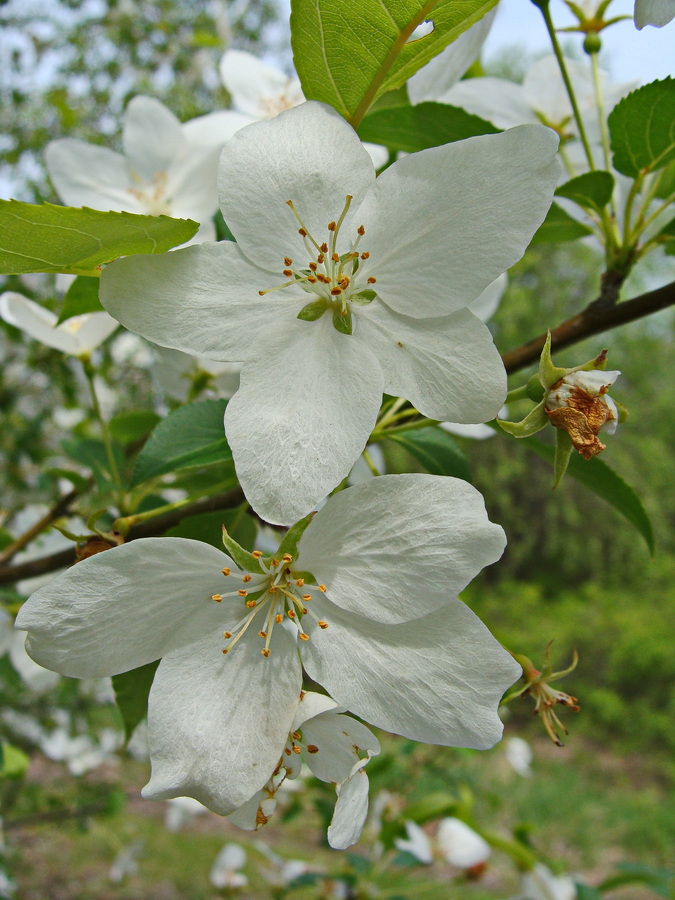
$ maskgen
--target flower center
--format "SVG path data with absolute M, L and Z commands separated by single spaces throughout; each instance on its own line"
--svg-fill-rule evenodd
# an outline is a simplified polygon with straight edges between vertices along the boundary
M 310 639 L 302 624 L 303 616 L 308 615 L 315 620 L 321 629 L 328 628 L 328 623 L 320 619 L 308 606 L 316 592 L 324 593 L 327 586 L 310 584 L 291 569 L 293 558 L 290 554 L 284 554 L 281 559 L 273 558 L 264 559 L 259 551 L 254 551 L 253 555 L 258 561 L 263 573 L 245 573 L 242 578 L 243 587 L 223 594 L 215 594 L 210 598 L 217 603 L 227 598 L 242 599 L 247 611 L 232 631 L 224 631 L 224 637 L 228 642 L 222 653 L 227 654 L 242 637 L 256 619 L 259 626 L 258 636 L 264 643 L 260 653 L 269 658 L 272 633 L 275 625 L 279 625 L 286 619 L 295 625 L 299 639 L 306 642 Z M 226 578 L 231 575 L 230 569 L 225 568 L 221 571 Z
M 132 172 L 132 177 L 140 185 L 136 188 L 129 188 L 129 193 L 140 203 L 145 207 L 145 212 L 149 215 L 171 215 L 170 202 L 166 195 L 168 177 L 166 172 L 154 172 L 152 183 L 140 184 L 140 179 Z
M 353 198 L 347 194 L 344 207 L 338 219 L 327 223 L 328 239 L 320 244 L 305 225 L 292 200 L 288 200 L 287 204 L 300 226 L 298 233 L 302 236 L 309 258 L 306 267 L 297 266 L 291 257 L 285 257 L 282 273 L 289 280 L 275 287 L 259 292 L 261 296 L 296 284 L 316 298 L 300 311 L 298 318 L 308 321 L 316 321 L 328 310 L 332 311 L 334 324 L 337 330 L 348 334 L 352 333 L 350 302 L 366 305 L 376 298 L 376 291 L 370 287 L 376 283 L 376 277 L 367 275 L 366 264 L 370 257 L 369 252 L 357 250 L 365 231 L 363 224 L 356 229 L 356 235 L 346 252 L 338 253 L 338 237 Z

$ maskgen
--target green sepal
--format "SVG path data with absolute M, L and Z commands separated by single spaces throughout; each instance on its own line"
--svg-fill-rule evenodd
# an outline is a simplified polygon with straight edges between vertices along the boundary
M 540 383 L 547 391 L 562 378 L 569 373 L 569 369 L 555 366 L 552 361 L 551 354 L 551 334 L 549 330 L 540 358 L 538 376 Z
M 556 428 L 556 441 L 554 463 L 554 478 L 553 489 L 557 488 L 565 474 L 573 449 L 572 441 L 567 431 L 561 428 Z
M 537 404 L 545 397 L 545 390 L 541 383 L 540 383 L 538 374 L 535 374 L 530 378 L 525 387 L 527 397 Z
M 315 321 L 321 318 L 327 308 L 326 300 L 320 299 L 309 303 L 301 309 L 297 316 L 298 319 L 306 321 Z
M 607 351 L 605 349 L 595 357 L 580 365 L 567 370 L 567 374 L 580 371 L 584 371 L 605 370 L 607 363 Z
M 544 409 L 544 402 L 543 398 L 540 403 L 532 409 L 524 419 L 519 422 L 513 422 L 497 419 L 497 424 L 506 432 L 517 438 L 522 438 L 531 436 L 545 427 L 549 421 Z
M 627 408 L 615 400 L 614 399 L 614 403 L 617 409 L 618 417 L 618 423 L 621 424 L 626 421 L 629 415 Z
M 357 303 L 359 305 L 368 305 L 378 296 L 375 290 L 366 289 L 356 294 L 350 296 L 350 300 Z
M 228 553 L 239 568 L 245 571 L 262 574 L 263 570 L 258 559 L 250 552 L 241 547 L 230 535 L 223 524 L 222 531 L 222 541 Z
M 277 554 L 280 559 L 284 554 L 288 554 L 295 559 L 297 556 L 297 546 L 299 541 L 315 515 L 314 511 L 291 526 L 282 540 L 278 548 Z
M 340 309 L 335 309 L 333 313 L 333 325 L 337 331 L 343 334 L 351 335 L 353 330 L 353 325 L 351 313 L 349 309 L 344 312 Z

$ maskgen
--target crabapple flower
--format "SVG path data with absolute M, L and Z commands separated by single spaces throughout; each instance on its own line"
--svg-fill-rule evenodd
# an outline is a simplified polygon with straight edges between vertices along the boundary
M 318 779 L 336 784 L 337 800 L 333 817 L 328 830 L 328 842 L 335 849 L 345 849 L 358 841 L 367 816 L 368 806 L 368 779 L 364 769 L 370 758 L 380 752 L 379 742 L 369 729 L 356 720 L 344 715 L 331 698 L 321 694 L 302 691 L 289 736 L 280 761 L 265 787 L 233 814 L 229 816 L 230 821 L 250 831 L 266 824 L 275 809 L 277 792 L 287 779 L 298 778 L 303 762 Z
M 441 855 L 451 865 L 478 874 L 484 868 L 485 864 L 491 853 L 491 847 L 481 836 L 460 819 L 450 816 L 439 823 L 436 839 Z
M 522 777 L 528 777 L 532 775 L 532 770 L 531 765 L 533 758 L 533 752 L 528 742 L 522 738 L 517 736 L 513 736 L 506 739 L 503 743 L 503 753 L 506 760 L 513 770 Z
M 635 0 L 634 13 L 635 26 L 639 30 L 643 29 L 646 25 L 651 25 L 657 27 L 662 27 L 672 20 L 675 16 L 675 0 Z
M 193 219 L 201 226 L 192 243 L 215 239 L 215 229 L 210 217 L 217 211 L 216 188 L 218 157 L 223 145 L 237 129 L 248 123 L 246 119 L 231 111 L 212 113 L 182 124 L 163 104 L 153 98 L 138 96 L 130 101 L 125 111 L 123 130 L 123 154 L 72 138 L 57 139 L 47 146 L 45 157 L 49 175 L 62 201 L 71 206 Z
M 536 863 L 532 869 L 522 875 L 521 884 L 521 893 L 516 900 L 575 900 L 577 893 L 576 886 L 572 878 L 566 875 L 558 876 L 554 875 L 547 866 L 541 863 Z
M 438 102 L 460 107 L 493 123 L 499 128 L 510 128 L 520 123 L 540 122 L 553 129 L 564 139 L 577 137 L 578 133 L 570 101 L 555 57 L 551 55 L 538 60 L 530 67 L 522 84 L 492 77 L 474 78 L 460 81 L 438 98 Z M 600 143 L 600 134 L 596 97 L 590 65 L 567 59 L 565 63 L 589 139 L 593 143 Z M 600 82 L 606 115 L 634 85 L 630 83 L 611 84 L 606 73 L 600 72 Z
M 87 357 L 118 328 L 118 322 L 105 312 L 88 313 L 72 317 L 59 324 L 57 315 L 17 292 L 5 292 L 0 297 L 0 316 L 9 324 L 20 329 L 34 339 L 45 345 L 77 357 Z
M 143 796 L 159 799 L 190 795 L 220 815 L 229 815 L 265 787 L 281 758 L 296 717 L 303 667 L 341 706 L 373 724 L 420 741 L 485 748 L 497 742 L 503 729 L 496 709 L 504 689 L 518 677 L 520 667 L 456 595 L 482 567 L 498 559 L 504 548 L 503 530 L 488 521 L 480 494 L 470 485 L 454 478 L 414 474 L 382 476 L 334 495 L 317 514 L 294 527 L 273 557 L 246 553 L 226 536 L 226 544 L 240 565 L 209 544 L 180 538 L 141 538 L 87 558 L 32 595 L 17 615 L 17 628 L 29 631 L 28 651 L 39 663 L 69 676 L 84 678 L 125 672 L 162 657 L 149 695 L 148 718 L 152 776 Z M 364 797 L 356 769 L 350 776 L 343 805 L 352 806 L 352 796 Z
M 253 55 L 244 51 L 231 49 L 226 51 L 220 62 L 220 72 L 222 81 L 231 97 L 233 106 L 241 115 L 246 117 L 248 123 L 269 119 L 304 102 L 305 98 L 298 77 L 287 77 L 283 72 L 268 65 Z M 364 147 L 370 156 L 374 166 L 379 169 L 387 162 L 389 154 L 386 148 L 375 144 L 363 143 Z
M 224 845 L 218 854 L 212 866 L 209 876 L 209 880 L 214 887 L 232 889 L 243 887 L 248 884 L 248 878 L 241 870 L 246 863 L 247 856 L 245 850 L 241 845 L 231 842 Z
M 566 375 L 549 390 L 544 403 L 544 409 L 552 425 L 563 429 L 569 434 L 573 447 L 587 460 L 604 450 L 606 446 L 598 438 L 599 432 L 603 429 L 612 435 L 616 430 L 619 416 L 617 406 L 606 393 L 621 373 L 617 371 L 604 371 L 600 370 L 586 371 L 581 370 Z
M 251 505 L 266 521 L 289 524 L 307 514 L 349 473 L 375 425 L 383 391 L 409 400 L 424 416 L 470 424 L 494 418 L 505 397 L 505 372 L 488 329 L 465 307 L 520 257 L 548 209 L 557 178 L 556 137 L 542 126 L 524 126 L 503 134 L 481 136 L 412 154 L 394 163 L 378 178 L 354 130 L 330 107 L 311 101 L 238 132 L 222 151 L 220 175 L 221 207 L 237 241 L 203 245 L 162 255 L 128 257 L 105 268 L 101 285 L 102 303 L 117 320 L 156 343 L 202 357 L 242 363 L 241 386 L 227 406 L 225 426 L 240 481 Z

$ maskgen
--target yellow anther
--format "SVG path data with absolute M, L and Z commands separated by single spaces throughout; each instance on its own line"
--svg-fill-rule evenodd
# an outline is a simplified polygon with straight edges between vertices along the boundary
M 286 266 L 290 266 L 291 265 L 293 261 L 291 258 L 287 257 L 284 258 L 284 263 Z
M 365 234 L 365 227 L 362 225 L 360 225 L 357 230 L 357 233 L 362 236 Z
M 229 639 L 232 637 L 232 633 L 227 631 L 226 630 L 223 634 L 223 635 L 225 639 Z
M 316 587 L 322 592 L 326 592 L 326 585 L 322 584 L 320 584 Z
M 306 602 L 309 602 L 312 598 L 311 594 L 307 593 L 302 595 L 302 599 Z
M 336 230 L 337 225 L 335 221 L 328 223 L 328 227 L 327 225 L 328 230 L 332 232 Z
M 271 652 L 269 648 L 264 648 L 261 650 L 261 654 L 266 658 L 270 656 L 270 652 Z
M 247 583 L 251 581 L 252 580 L 252 576 L 251 575 L 247 573 L 242 577 L 242 581 L 245 583 Z
M 307 607 L 302 607 L 302 613 L 305 614 L 308 612 Z
M 261 638 L 265 639 L 267 636 L 267 632 L 266 632 L 263 630 L 262 630 L 258 632 L 258 636 Z
M 370 253 L 368 252 L 363 252 L 361 255 L 360 259 L 365 261 L 365 260 L 369 259 L 370 255 Z
M 277 591 L 277 587 L 273 585 L 272 586 L 268 588 L 268 593 L 271 594 L 275 594 Z
M 311 262 L 309 264 L 310 271 L 311 269 L 314 273 L 317 269 L 317 263 Z
M 262 552 L 258 550 L 254 550 L 251 554 L 254 558 L 259 559 L 263 556 Z
M 229 576 L 231 570 L 228 568 L 226 567 L 221 570 L 223 575 L 225 576 Z
M 279 624 L 283 621 L 283 616 L 281 613 L 277 613 L 275 616 L 275 621 L 278 625 Z
M 283 271 L 282 269 L 282 273 L 286 278 L 292 277 L 293 273 L 292 270 L 288 269 L 284 269 Z
M 312 284 L 318 283 L 317 282 L 317 277 L 311 276 L 311 275 L 307 277 L 307 281 Z
M 307 232 L 304 228 L 300 228 L 299 230 L 298 228 L 298 232 L 301 236 L 305 237 L 307 236 Z
M 332 261 L 337 262 L 339 262 L 340 258 L 338 254 L 337 253 L 333 253 L 331 256 Z
M 296 618 L 296 614 L 294 610 L 293 609 L 289 609 L 287 612 L 287 614 L 291 619 L 295 619 Z
M 286 553 L 285 553 L 282 558 L 283 561 L 287 563 L 291 562 L 293 558 L 290 554 Z
M 247 591 L 244 589 L 239 589 L 238 591 L 238 595 L 244 597 L 248 595 L 248 591 Z
M 247 601 L 246 602 L 246 606 L 251 609 L 255 607 L 257 605 L 257 601 L 252 599 Z
M 301 736 L 301 735 L 299 731 L 293 731 L 290 736 L 293 740 L 298 741 L 300 740 Z
M 279 560 L 278 560 L 275 558 L 273 558 L 272 561 L 272 566 L 274 567 L 278 567 L 279 565 Z
M 300 632 L 299 634 L 299 638 L 304 641 L 309 641 L 309 635 L 303 632 Z
M 215 594 L 211 596 L 212 600 L 219 603 L 222 602 L 222 595 L 218 594 Z
M 230 648 L 224 648 L 222 651 L 222 652 L 224 655 L 228 653 Z
M 305 582 L 303 578 L 300 578 L 296 580 L 295 583 L 298 587 L 302 587 L 303 586 Z
M 320 621 L 318 621 L 318 623 L 319 627 L 325 630 L 327 627 L 328 629 L 328 623 L 322 620 Z
M 319 264 L 323 264 L 325 260 L 323 253 L 322 253 L 317 257 L 317 261 Z M 326 247 L 326 251 L 327 253 L 327 249 Z
M 320 250 L 322 254 L 328 253 L 328 246 L 325 242 L 320 245 Z M 323 260 L 320 261 L 323 262 Z
M 291 750 L 287 747 L 285 748 L 284 749 L 284 753 L 288 756 L 292 755 L 291 754 Z
M 298 746 L 294 744 L 292 747 L 292 749 L 293 753 L 300 754 L 301 752 L 301 748 Z
M 339 287 L 333 287 L 330 292 L 332 296 L 338 296 L 342 294 L 342 289 Z
M 368 284 L 372 284 L 376 283 L 376 278 L 371 276 L 367 278 L 367 282 Z

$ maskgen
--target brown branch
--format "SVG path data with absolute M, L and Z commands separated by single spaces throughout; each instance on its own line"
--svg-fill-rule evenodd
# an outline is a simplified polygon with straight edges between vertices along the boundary
M 35 537 L 45 530 L 55 521 L 68 513 L 70 506 L 79 497 L 78 489 L 74 489 L 57 500 L 50 510 L 29 529 L 9 545 L 0 555 L 0 565 L 9 562 L 14 555 L 31 541 Z
M 551 349 L 562 349 L 572 345 L 586 338 L 639 319 L 675 304 L 675 281 L 658 289 L 614 305 L 594 301 L 585 310 L 569 319 L 551 331 Z M 511 374 L 538 360 L 546 339 L 546 333 L 501 356 L 507 372 Z
M 127 541 L 145 537 L 158 536 L 163 534 L 186 517 L 212 511 L 232 508 L 245 500 L 243 493 L 239 488 L 225 493 L 203 499 L 192 504 L 172 511 L 140 523 L 132 529 L 127 537 Z M 15 582 L 24 579 L 46 574 L 68 566 L 75 562 L 75 545 L 62 551 L 40 558 L 12 566 L 0 566 L 0 584 Z

